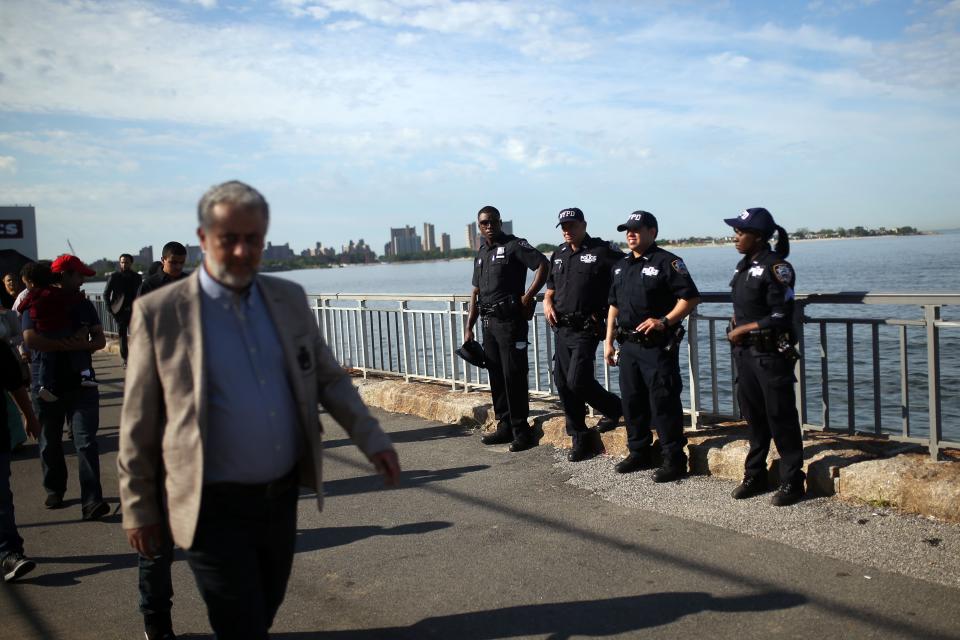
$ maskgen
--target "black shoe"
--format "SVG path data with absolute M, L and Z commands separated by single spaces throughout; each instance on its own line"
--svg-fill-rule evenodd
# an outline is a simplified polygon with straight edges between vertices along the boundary
M 509 452 L 519 452 L 527 450 L 536 446 L 538 442 L 533 437 L 527 436 L 522 436 L 514 439 L 509 446 Z
M 804 497 L 805 493 L 803 481 L 791 481 L 782 483 L 772 497 L 770 502 L 775 506 L 787 506 L 792 505 L 800 501 Z
M 585 445 L 581 444 L 573 447 L 568 454 L 567 459 L 571 462 L 577 462 L 582 461 L 590 457 L 590 453 Z
M 642 452 L 632 452 L 615 466 L 615 472 L 623 474 L 630 473 L 645 469 L 652 468 L 652 463 L 649 449 Z
M 58 494 L 48 494 L 45 500 L 45 507 L 49 509 L 55 509 L 59 508 L 63 506 L 63 500 L 62 495 Z
M 509 431 L 503 431 L 497 430 L 492 433 L 482 436 L 481 441 L 483 445 L 493 445 L 509 443 L 513 441 L 513 434 Z
M 82 521 L 93 521 L 98 520 L 109 513 L 110 509 L 109 505 L 103 501 L 87 505 L 82 508 Z
M 732 498 L 740 500 L 750 498 L 759 495 L 768 491 L 768 483 L 766 475 L 757 475 L 749 476 L 744 477 L 742 481 L 731 493 Z
M 35 562 L 29 559 L 19 552 L 14 552 L 9 554 L 3 559 L 2 564 L 3 580 L 6 582 L 11 582 L 22 577 L 34 569 L 36 566 Z
M 599 433 L 605 433 L 614 430 L 619 426 L 620 416 L 614 417 L 604 416 L 597 422 L 596 428 Z
M 682 462 L 665 463 L 656 470 L 652 475 L 652 480 L 656 483 L 663 483 L 675 481 L 687 475 L 686 460 Z
M 176 640 L 176 636 L 172 629 L 172 622 L 169 614 L 150 614 L 145 616 L 144 625 L 146 640 Z

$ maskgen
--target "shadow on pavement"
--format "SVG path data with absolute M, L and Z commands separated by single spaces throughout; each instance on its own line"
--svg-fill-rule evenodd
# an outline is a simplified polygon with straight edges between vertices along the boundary
M 427 442 L 444 439 L 470 437 L 472 432 L 470 428 L 457 425 L 433 425 L 427 427 L 398 431 L 391 431 L 388 435 L 393 443 Z M 354 444 L 348 437 L 324 442 L 324 449 L 336 448 Z
M 117 554 L 52 557 L 30 556 L 37 562 L 38 568 L 37 574 L 33 574 L 28 578 L 19 581 L 20 584 L 29 584 L 48 587 L 62 587 L 80 584 L 82 578 L 108 571 L 133 568 L 138 566 L 137 554 L 133 550 L 127 553 Z M 50 565 L 73 564 L 89 565 L 79 569 L 56 572 L 51 570 Z
M 342 546 L 376 536 L 414 535 L 427 533 L 451 527 L 454 523 L 443 521 L 430 521 L 398 525 L 393 527 L 367 526 L 327 527 L 309 530 L 298 531 L 296 547 L 296 552 L 306 552 Z
M 472 465 L 469 466 L 435 470 L 410 470 L 402 471 L 398 489 L 407 489 L 420 487 L 424 485 L 458 478 L 468 473 L 489 469 L 489 465 Z M 383 479 L 377 474 L 323 482 L 324 497 L 333 497 L 378 491 L 384 488 Z
M 734 613 L 782 610 L 805 604 L 808 600 L 800 594 L 785 592 L 765 592 L 745 596 L 717 597 L 701 592 L 667 592 L 589 601 L 580 601 L 519 606 L 427 618 L 410 626 L 360 630 L 278 633 L 270 634 L 273 640 L 304 640 L 310 638 L 321 640 L 409 640 L 429 638 L 467 640 L 490 640 L 515 637 L 546 637 L 552 640 L 561 640 L 573 637 L 602 637 L 657 627 L 671 623 L 685 616 L 705 611 Z

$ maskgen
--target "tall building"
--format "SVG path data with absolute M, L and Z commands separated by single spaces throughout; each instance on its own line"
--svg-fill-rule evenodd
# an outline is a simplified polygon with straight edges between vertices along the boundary
M 134 263 L 140 265 L 145 268 L 148 268 L 154 261 L 153 246 L 145 246 L 140 249 L 139 253 L 134 256 Z
M 445 254 L 450 253 L 451 249 L 451 236 L 447 233 L 441 233 L 441 243 L 440 245 L 441 253 Z
M 478 248 L 477 237 L 477 226 L 476 222 L 472 222 L 466 225 L 466 247 L 472 250 L 476 250 Z
M 12 249 L 31 260 L 38 260 L 38 247 L 35 208 L 31 205 L 23 206 L 16 205 L 12 206 L 0 206 L 0 239 L 3 249 Z
M 435 240 L 435 225 L 428 223 L 424 223 L 423 228 L 422 247 L 423 251 L 427 252 L 435 250 L 437 247 Z
M 263 251 L 262 260 L 279 261 L 288 260 L 294 258 L 295 254 L 289 246 L 289 242 L 282 245 L 274 245 L 268 241 L 266 246 Z
M 508 220 L 504 220 L 506 221 L 502 221 L 502 231 L 503 233 L 512 235 L 513 233 L 512 221 Z
M 415 228 L 410 226 L 406 226 L 402 228 L 391 228 L 391 239 L 385 246 L 385 255 L 390 256 L 400 256 L 408 254 L 420 252 L 422 245 L 420 237 L 415 232 Z

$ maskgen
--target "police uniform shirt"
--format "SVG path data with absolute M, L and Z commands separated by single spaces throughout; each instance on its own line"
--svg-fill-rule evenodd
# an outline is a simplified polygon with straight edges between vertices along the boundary
M 731 282 L 734 310 L 737 326 L 756 321 L 761 329 L 773 327 L 791 328 L 793 316 L 795 274 L 791 265 L 778 254 L 772 251 L 767 247 L 753 260 L 746 256 L 738 263 L 736 271 Z
M 631 330 L 648 318 L 661 318 L 672 310 L 678 299 L 691 299 L 699 296 L 699 292 L 681 258 L 661 248 L 654 243 L 639 258 L 629 254 L 614 266 L 608 303 L 618 309 L 618 326 Z
M 578 314 L 589 315 L 603 310 L 607 303 L 607 297 L 611 283 L 612 267 L 624 257 L 624 253 L 606 241 L 586 235 L 578 251 L 574 251 L 567 243 L 560 244 L 552 254 L 550 260 L 550 269 L 546 285 L 548 290 L 554 290 L 554 309 L 559 314 Z
M 501 233 L 492 244 L 483 243 L 479 249 L 475 261 L 472 282 L 473 286 L 479 289 L 479 300 L 486 305 L 496 304 L 512 298 L 518 301 L 524 293 L 527 270 L 535 270 L 546 260 L 545 256 L 525 240 L 512 235 Z

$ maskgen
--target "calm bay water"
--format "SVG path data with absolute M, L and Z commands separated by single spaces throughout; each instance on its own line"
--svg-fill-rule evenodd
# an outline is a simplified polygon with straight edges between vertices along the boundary
M 906 293 L 960 292 L 960 231 L 938 235 L 793 242 L 789 259 L 797 270 L 797 293 L 871 292 Z M 386 294 L 402 297 L 406 294 L 469 294 L 473 260 L 389 264 L 291 271 L 273 274 L 299 283 L 309 294 Z M 892 326 L 879 327 L 880 360 L 881 420 L 883 432 L 898 433 L 902 430 L 899 343 L 899 328 Z M 941 331 L 940 348 L 943 428 L 945 438 L 960 442 L 960 329 L 945 328 Z M 704 292 L 725 292 L 740 256 L 731 245 L 675 249 L 683 257 L 699 289 Z M 855 403 L 853 409 L 858 428 L 872 428 L 874 422 L 872 340 L 870 325 L 856 325 L 853 330 Z M 829 411 L 826 415 L 833 427 L 846 427 L 848 417 L 847 399 L 846 334 L 842 324 L 828 327 Z M 910 378 L 911 434 L 924 437 L 928 429 L 925 338 L 922 326 L 908 328 Z M 701 404 L 706 411 L 733 412 L 729 349 L 722 338 L 717 344 L 718 406 L 712 406 L 706 325 L 701 324 Z M 898 305 L 811 305 L 805 310 L 809 318 L 882 318 L 921 319 L 923 312 L 920 306 Z M 817 325 L 809 324 L 805 332 L 809 423 L 824 423 Z M 701 305 L 700 314 L 727 317 L 730 305 Z M 944 307 L 943 319 L 960 320 L 960 307 Z M 92 282 L 86 290 L 97 294 L 103 286 Z M 681 351 L 681 367 L 687 368 L 685 349 Z M 546 372 L 542 372 L 541 384 L 547 385 Z M 689 397 L 685 388 L 684 403 L 688 407 Z M 718 335 L 722 335 L 722 323 L 717 326 Z M 616 374 L 610 376 L 616 390 Z

